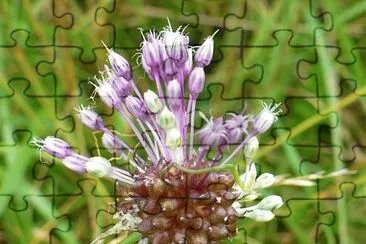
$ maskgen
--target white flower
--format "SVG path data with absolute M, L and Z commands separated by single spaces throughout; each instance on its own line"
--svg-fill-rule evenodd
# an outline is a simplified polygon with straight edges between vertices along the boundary
M 245 157 L 249 159 L 253 158 L 254 155 L 257 150 L 258 150 L 259 146 L 259 142 L 257 138 L 258 137 L 253 136 L 248 142 L 244 149 L 244 153 Z
M 273 174 L 267 173 L 263 173 L 257 178 L 255 184 L 254 183 L 254 188 L 258 189 L 261 188 L 265 188 L 270 186 L 275 182 L 275 178 Z
M 253 128 L 259 133 L 263 133 L 268 130 L 277 119 L 278 114 L 281 113 L 281 110 L 276 111 L 280 104 L 268 105 L 264 103 L 263 104 L 263 110 L 254 118 L 253 123 Z
M 97 177 L 102 177 L 107 176 L 110 172 L 112 168 L 112 166 L 110 162 L 106 159 L 102 157 L 92 157 L 85 163 L 85 167 L 87 171 L 87 172 Z
M 255 209 L 256 210 L 248 211 L 242 215 L 248 218 L 252 219 L 258 222 L 266 222 L 272 220 L 275 216 L 271 211 L 267 210 Z
M 162 104 L 157 94 L 150 90 L 148 90 L 148 91 L 144 93 L 144 99 L 149 109 L 152 113 L 156 113 L 160 111 L 162 107 Z
M 166 144 L 169 148 L 174 150 L 175 149 L 181 146 L 182 142 L 182 137 L 181 139 L 180 131 L 178 129 L 174 128 L 169 130 L 168 129 L 166 136 Z
M 164 107 L 164 108 L 157 116 L 157 122 L 159 126 L 166 130 L 168 130 L 174 128 L 176 125 L 176 119 L 173 113 L 166 107 Z

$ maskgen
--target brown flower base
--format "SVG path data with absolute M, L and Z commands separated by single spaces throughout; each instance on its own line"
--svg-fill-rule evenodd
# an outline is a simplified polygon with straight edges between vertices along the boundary
M 234 181 L 230 174 L 226 173 L 211 173 L 199 175 L 197 174 L 187 174 L 176 168 L 172 167 L 164 173 L 163 166 L 149 168 L 147 172 L 138 176 L 131 189 L 121 188 L 120 192 L 127 192 L 131 198 L 119 205 L 119 211 L 124 211 L 136 204 L 139 216 L 142 220 L 138 227 L 138 231 L 148 238 L 150 242 L 154 244 L 169 243 L 182 243 L 194 244 L 217 243 L 221 240 L 227 239 L 236 235 L 237 231 L 236 226 L 236 222 L 238 218 L 237 213 L 231 205 L 237 199 L 238 194 L 233 192 L 232 188 Z M 210 167 L 211 163 L 205 163 L 196 168 Z

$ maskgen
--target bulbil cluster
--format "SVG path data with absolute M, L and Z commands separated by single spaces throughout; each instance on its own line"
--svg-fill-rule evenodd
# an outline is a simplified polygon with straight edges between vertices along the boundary
M 33 143 L 42 150 L 61 160 L 66 167 L 78 173 L 89 173 L 97 177 L 108 177 L 118 182 L 120 194 L 129 196 L 120 200 L 117 207 L 119 221 L 110 233 L 126 231 L 140 231 L 145 238 L 140 243 L 216 243 L 221 240 L 233 237 L 236 233 L 236 220 L 240 217 L 246 217 L 258 221 L 268 221 L 274 217 L 273 210 L 282 206 L 282 199 L 278 196 L 270 196 L 249 207 L 242 207 L 242 202 L 246 204 L 258 198 L 260 189 L 270 186 L 274 181 L 273 174 L 265 173 L 257 177 L 253 156 L 259 144 L 256 136 L 268 130 L 277 119 L 277 105 L 271 106 L 265 105 L 259 115 L 229 114 L 216 118 L 208 118 L 200 113 L 206 123 L 196 135 L 194 126 L 197 98 L 204 88 L 205 78 L 204 68 L 212 61 L 214 45 L 213 35 L 206 38 L 202 45 L 195 47 L 189 46 L 189 38 L 181 27 L 174 31 L 170 24 L 160 32 L 151 31 L 146 34 L 141 31 L 143 39 L 139 53 L 139 60 L 148 76 L 156 84 L 156 92 L 149 90 L 141 92 L 134 81 L 130 64 L 126 59 L 112 50 L 108 50 L 109 65 L 95 78 L 93 98 L 98 95 L 104 104 L 118 112 L 124 119 L 136 136 L 139 143 L 144 147 L 146 154 L 140 155 L 133 150 L 133 146 L 127 144 L 117 131 L 113 131 L 106 127 L 101 117 L 94 111 L 92 106 L 81 106 L 77 108 L 78 116 L 83 124 L 93 130 L 101 133 L 101 140 L 104 148 L 128 163 L 133 168 L 133 172 L 112 165 L 114 158 L 108 159 L 101 156 L 88 157 L 76 153 L 68 143 L 60 139 L 49 136 L 44 139 L 34 138 Z M 234 180 L 235 176 L 223 170 L 239 152 L 243 152 L 246 160 L 246 171 Z M 214 156 L 209 159 L 207 155 L 213 152 Z M 235 146 L 232 151 L 226 150 Z M 221 170 L 213 170 L 219 166 Z

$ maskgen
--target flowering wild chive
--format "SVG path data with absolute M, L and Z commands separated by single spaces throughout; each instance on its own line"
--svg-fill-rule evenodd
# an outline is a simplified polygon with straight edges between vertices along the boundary
M 266 197 L 254 204 L 249 203 L 261 197 L 260 190 L 272 185 L 275 181 L 273 174 L 265 173 L 258 176 L 253 159 L 259 145 L 257 137 L 269 129 L 276 120 L 279 112 L 276 105 L 264 105 L 263 111 L 255 116 L 244 114 L 229 114 L 214 118 L 208 118 L 200 112 L 206 124 L 197 132 L 194 126 L 197 99 L 204 88 L 205 78 L 205 68 L 212 61 L 214 46 L 214 35 L 210 36 L 198 47 L 189 47 L 189 38 L 181 27 L 174 31 L 170 24 L 160 32 L 151 31 L 145 34 L 141 31 L 143 39 L 139 53 L 142 66 L 156 86 L 156 90 L 140 91 L 134 80 L 131 67 L 127 60 L 112 50 L 108 50 L 109 63 L 92 84 L 96 87 L 92 99 L 97 95 L 106 106 L 114 109 L 127 123 L 136 136 L 139 143 L 145 150 L 144 154 L 134 152 L 135 145 L 128 145 L 117 131 L 112 131 L 105 126 L 103 120 L 90 106 L 77 108 L 78 116 L 84 125 L 101 134 L 102 146 L 115 155 L 110 160 L 100 155 L 89 157 L 77 154 L 66 141 L 49 136 L 44 139 L 34 138 L 33 143 L 43 151 L 61 160 L 66 167 L 78 173 L 88 173 L 96 177 L 105 177 L 117 181 L 119 191 L 128 193 L 131 197 L 119 199 L 116 209 L 119 222 L 111 229 L 100 236 L 97 240 L 101 240 L 110 235 L 126 231 L 138 231 L 144 236 L 140 243 L 217 243 L 221 240 L 229 239 L 237 234 L 237 218 L 247 218 L 257 221 L 270 221 L 274 216 L 273 211 L 283 204 L 281 197 L 275 195 Z M 245 171 L 240 176 L 238 164 L 232 158 L 239 155 L 244 155 L 246 162 Z M 129 163 L 131 171 L 113 165 L 114 160 L 122 160 Z

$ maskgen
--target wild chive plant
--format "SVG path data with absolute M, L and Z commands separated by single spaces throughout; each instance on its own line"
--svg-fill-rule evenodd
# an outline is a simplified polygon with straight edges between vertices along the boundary
M 266 105 L 258 115 L 232 114 L 216 118 L 207 118 L 200 114 L 207 123 L 196 135 L 194 126 L 197 98 L 204 88 L 205 76 L 204 68 L 212 61 L 214 43 L 213 39 L 214 35 L 210 36 L 197 48 L 189 47 L 189 38 L 181 27 L 174 31 L 170 24 L 159 33 L 151 31 L 147 34 L 142 33 L 143 40 L 140 51 L 141 64 L 151 80 L 155 82 L 157 91 L 148 90 L 142 93 L 134 82 L 131 67 L 126 59 L 113 51 L 108 49 L 109 63 L 92 84 L 96 87 L 92 99 L 98 94 L 103 103 L 118 112 L 127 122 L 146 152 L 147 156 L 139 155 L 120 137 L 118 133 L 107 128 L 102 119 L 90 106 L 81 106 L 77 108 L 78 116 L 83 124 L 95 131 L 102 133 L 102 144 L 109 152 L 118 155 L 118 159 L 126 161 L 134 168 L 132 172 L 112 165 L 113 158 L 109 159 L 99 156 L 88 157 L 77 154 L 66 141 L 49 136 L 44 139 L 34 138 L 33 143 L 42 150 L 61 160 L 66 167 L 78 173 L 89 173 L 97 177 L 107 177 L 117 181 L 121 192 L 127 193 L 130 197 L 122 199 L 116 207 L 119 221 L 113 228 L 100 236 L 97 240 L 101 240 L 107 236 L 125 231 L 138 231 L 145 237 L 140 243 L 217 243 L 222 240 L 235 236 L 237 231 L 236 222 L 239 217 L 246 217 L 260 222 L 274 219 L 273 211 L 283 204 L 281 197 L 274 195 L 266 197 L 253 206 L 242 207 L 241 203 L 247 204 L 257 199 L 260 190 L 273 184 L 276 178 L 268 172 L 258 176 L 252 157 L 259 147 L 257 136 L 267 131 L 277 119 L 278 105 Z M 244 174 L 238 174 L 238 165 L 232 162 L 233 157 L 241 152 L 245 155 L 246 167 Z M 223 153 L 234 145 L 235 147 L 227 157 Z M 208 152 L 216 154 L 213 159 L 208 159 Z

